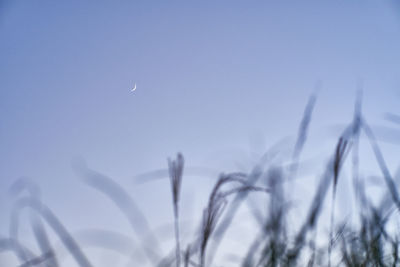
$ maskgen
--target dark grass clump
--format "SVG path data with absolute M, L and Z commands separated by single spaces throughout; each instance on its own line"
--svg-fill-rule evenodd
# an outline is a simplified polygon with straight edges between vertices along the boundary
M 93 266 L 90 255 L 77 239 L 83 234 L 92 245 L 119 252 L 128 258 L 131 266 L 174 266 L 195 267 L 217 266 L 213 260 L 220 252 L 229 229 L 247 219 L 255 219 L 254 239 L 244 251 L 231 251 L 230 255 L 235 255 L 235 266 L 251 267 L 260 266 L 399 266 L 399 226 L 400 197 L 398 191 L 400 180 L 400 168 L 397 175 L 391 175 L 375 135 L 361 112 L 361 93 L 357 98 L 353 119 L 338 138 L 318 183 L 312 194 L 311 201 L 303 215 L 290 220 L 295 205 L 290 197 L 291 190 L 297 190 L 291 186 L 301 162 L 302 151 L 306 143 L 312 116 L 316 101 L 316 93 L 310 97 L 303 114 L 293 152 L 287 162 L 281 164 L 272 160 L 279 151 L 275 147 L 265 153 L 248 173 L 233 172 L 219 175 L 209 194 L 203 209 L 196 212 L 201 218 L 197 233 L 191 238 L 181 238 L 180 232 L 182 224 L 180 215 L 181 195 L 184 174 L 184 157 L 180 152 L 174 160 L 168 160 L 168 169 L 157 172 L 162 176 L 169 177 L 172 199 L 174 243 L 167 254 L 163 252 L 163 240 L 153 229 L 131 194 L 112 179 L 89 168 L 83 160 L 74 165 L 77 172 L 89 187 L 102 193 L 121 211 L 131 225 L 135 241 L 131 239 L 130 233 L 121 233 L 100 229 L 87 229 L 78 233 L 70 233 L 49 207 L 42 202 L 39 187 L 27 178 L 17 180 L 10 190 L 15 199 L 15 206 L 11 215 L 9 237 L 0 237 L 0 253 L 9 252 L 15 254 L 20 266 L 38 266 L 55 267 L 64 266 L 56 245 L 51 242 L 50 236 L 56 237 L 73 258 L 78 266 L 85 267 Z M 381 173 L 384 195 L 379 201 L 367 192 L 367 182 L 360 170 L 359 149 L 361 136 L 366 137 Z M 356 202 L 355 221 L 347 219 L 336 221 L 335 212 L 339 182 L 346 166 L 346 162 L 351 160 L 353 195 L 348 197 Z M 33 237 L 37 247 L 32 249 L 20 234 L 21 212 L 31 210 L 28 223 L 31 227 Z M 237 217 L 240 207 L 249 208 L 248 218 Z M 389 113 L 387 119 L 398 124 L 398 116 Z M 330 194 L 331 198 L 330 207 L 325 203 Z M 331 219 L 322 221 L 323 213 Z

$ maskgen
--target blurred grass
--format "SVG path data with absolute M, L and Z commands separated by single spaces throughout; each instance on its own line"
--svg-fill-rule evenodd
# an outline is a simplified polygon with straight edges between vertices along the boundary
M 228 230 L 236 224 L 241 224 L 244 218 L 236 216 L 240 206 L 245 203 L 253 211 L 249 214 L 257 221 L 258 229 L 253 230 L 258 233 L 245 251 L 231 251 L 235 262 L 230 265 L 247 267 L 256 266 L 399 266 L 399 232 L 396 226 L 399 222 L 400 198 L 398 191 L 398 178 L 390 173 L 376 138 L 361 110 L 361 93 L 357 98 L 353 118 L 338 139 L 323 173 L 316 188 L 310 188 L 313 192 L 312 200 L 304 216 L 297 216 L 294 222 L 288 220 L 294 206 L 290 196 L 297 188 L 292 186 L 300 161 L 303 148 L 306 144 L 308 133 L 317 96 L 313 94 L 310 98 L 304 112 L 291 158 L 282 165 L 270 161 L 271 154 L 276 153 L 276 147 L 266 152 L 248 173 L 243 172 L 221 173 L 209 195 L 207 203 L 203 210 L 194 211 L 202 216 L 196 235 L 189 241 L 181 239 L 180 232 L 181 225 L 179 208 L 181 203 L 181 186 L 185 179 L 183 155 L 179 153 L 175 159 L 168 159 L 168 171 L 158 171 L 169 176 L 171 185 L 172 215 L 175 241 L 167 253 L 163 252 L 160 244 L 163 240 L 152 230 L 140 207 L 129 193 L 112 179 L 89 168 L 84 161 L 77 163 L 75 169 L 87 185 L 101 192 L 115 204 L 128 220 L 133 231 L 134 237 L 127 233 L 123 234 L 102 229 L 86 229 L 86 236 L 93 245 L 116 251 L 129 258 L 130 266 L 222 266 L 214 263 L 214 258 L 220 252 L 219 248 Z M 9 237 L 0 237 L 0 253 L 12 252 L 19 261 L 19 266 L 63 266 L 63 259 L 57 246 L 49 241 L 48 227 L 52 228 L 53 232 L 63 244 L 78 266 L 94 266 L 90 256 L 49 207 L 41 200 L 39 187 L 28 179 L 20 179 L 15 182 L 10 191 L 15 198 L 15 205 L 11 215 Z M 364 178 L 360 173 L 359 152 L 359 140 L 362 133 L 369 142 L 387 192 L 377 205 L 376 197 L 367 194 Z M 356 220 L 336 220 L 335 215 L 338 182 L 341 177 L 341 172 L 346 161 L 350 161 L 352 171 L 351 182 L 353 195 L 348 198 L 356 201 Z M 34 248 L 19 235 L 20 215 L 26 209 L 30 209 L 29 220 L 38 249 Z M 260 203 L 249 198 L 253 193 L 266 195 L 267 203 Z M 320 220 L 321 213 L 330 213 L 329 223 Z M 332 197 L 329 210 L 325 204 L 330 188 Z M 399 117 L 391 113 L 388 119 L 397 124 Z M 328 228 L 328 233 L 321 231 Z

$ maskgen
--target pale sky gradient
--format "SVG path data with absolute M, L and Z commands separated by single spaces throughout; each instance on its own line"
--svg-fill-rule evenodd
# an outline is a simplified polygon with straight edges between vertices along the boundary
M 294 141 L 305 104 L 317 81 L 322 81 L 310 133 L 313 138 L 305 152 L 310 158 L 330 150 L 335 139 L 335 127 L 351 121 L 357 85 L 363 83 L 365 116 L 375 125 L 395 126 L 382 119 L 385 112 L 400 114 L 400 7 L 393 1 L 355 0 L 337 1 L 55 1 L 0 0 L 0 229 L 6 229 L 9 209 L 12 202 L 6 192 L 13 180 L 22 176 L 30 177 L 42 187 L 44 200 L 62 219 L 69 228 L 75 230 L 83 227 L 127 227 L 112 206 L 97 193 L 83 185 L 71 167 L 71 160 L 76 156 L 85 158 L 91 167 L 116 179 L 131 192 L 150 219 L 171 221 L 170 190 L 167 181 L 139 187 L 133 183 L 133 176 L 144 172 L 166 167 L 166 158 L 180 151 L 185 155 L 188 166 L 205 166 L 228 172 L 243 156 L 241 151 L 247 151 L 256 138 L 256 145 L 265 142 L 265 147 L 256 147 L 260 152 L 286 135 Z M 392 171 L 397 167 L 399 142 L 385 149 Z M 203 192 L 197 184 L 205 180 L 208 187 L 212 179 L 187 182 L 187 196 L 196 191 Z M 205 204 L 193 196 L 195 205 Z M 130 92 L 136 82 L 138 90 Z M 92 206 L 101 206 L 101 212 Z

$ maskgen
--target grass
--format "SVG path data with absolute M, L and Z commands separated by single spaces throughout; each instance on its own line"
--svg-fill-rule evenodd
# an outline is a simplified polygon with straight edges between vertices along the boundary
M 287 191 L 296 176 L 303 148 L 306 143 L 313 111 L 317 98 L 314 93 L 306 106 L 298 133 L 290 164 L 282 165 L 272 164 L 270 160 L 272 151 L 267 151 L 249 173 L 232 172 L 220 174 L 209 195 L 207 203 L 202 211 L 197 234 L 189 241 L 183 242 L 180 236 L 180 218 L 181 188 L 185 178 L 184 171 L 184 156 L 179 153 L 176 158 L 168 161 L 168 175 L 170 180 L 175 242 L 170 253 L 162 254 L 160 239 L 151 228 L 144 214 L 129 193 L 112 179 L 89 168 L 85 162 L 79 162 L 75 167 L 87 185 L 103 194 L 120 210 L 130 224 L 134 236 L 141 241 L 139 246 L 132 247 L 132 250 L 140 250 L 150 266 L 196 266 L 200 267 L 215 266 L 214 259 L 218 253 L 228 230 L 235 224 L 240 224 L 241 220 L 237 216 L 240 206 L 247 204 L 251 209 L 259 227 L 258 233 L 245 251 L 232 252 L 241 256 L 235 266 L 249 267 L 254 266 L 400 266 L 399 255 L 400 236 L 389 227 L 399 222 L 400 198 L 397 188 L 398 184 L 388 168 L 376 138 L 361 110 L 361 93 L 357 98 L 353 119 L 339 137 L 317 186 L 314 190 L 311 203 L 303 217 L 297 217 L 295 223 L 289 223 L 288 217 L 292 211 L 292 204 Z M 9 236 L 0 238 L 0 252 L 11 252 L 16 256 L 21 266 L 64 266 L 56 248 L 49 240 L 47 229 L 51 228 L 66 248 L 78 266 L 85 267 L 94 266 L 89 257 L 65 226 L 60 221 L 52 210 L 41 200 L 39 187 L 28 179 L 18 179 L 9 190 L 15 198 L 15 205 L 10 218 Z M 369 142 L 387 192 L 377 205 L 375 200 L 367 195 L 365 181 L 360 174 L 359 153 L 360 135 L 364 134 Z M 344 163 L 351 160 L 353 190 L 357 205 L 358 223 L 347 220 L 336 222 L 335 213 L 338 185 Z M 27 246 L 19 235 L 20 214 L 27 209 L 31 209 L 29 223 L 39 248 L 35 251 Z M 128 234 L 124 235 L 104 230 L 91 230 L 92 235 L 107 236 L 108 241 L 113 240 L 113 249 L 123 248 L 127 254 L 126 244 L 132 244 Z M 327 211 L 326 199 L 331 188 L 330 220 L 328 224 L 319 220 L 322 213 Z M 266 194 L 267 203 L 265 211 L 261 212 L 265 204 L 249 200 L 251 194 Z M 391 114 L 387 118 L 398 124 L 398 116 Z M 321 229 L 329 227 L 329 233 L 321 235 Z M 137 266 L 133 257 L 131 266 Z

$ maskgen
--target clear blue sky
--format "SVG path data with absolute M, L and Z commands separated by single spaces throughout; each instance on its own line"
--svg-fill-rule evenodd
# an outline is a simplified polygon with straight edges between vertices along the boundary
M 30 177 L 41 185 L 46 202 L 62 214 L 64 222 L 74 229 L 90 221 L 89 225 L 95 225 L 95 220 L 84 211 L 97 203 L 99 196 L 83 186 L 71 167 L 71 159 L 77 156 L 84 157 L 92 168 L 114 177 L 132 191 L 137 190 L 131 179 L 134 175 L 166 166 L 166 158 L 180 151 L 185 155 L 189 166 L 210 166 L 227 170 L 227 162 L 237 159 L 238 150 L 247 148 L 253 136 L 261 136 L 267 146 L 285 136 L 295 137 L 305 104 L 317 81 L 322 81 L 323 87 L 319 95 L 312 128 L 315 135 L 314 147 L 308 147 L 310 156 L 319 154 L 325 139 L 334 140 L 326 129 L 351 120 L 357 83 L 363 82 L 365 114 L 376 124 L 384 124 L 383 113 L 388 112 L 400 114 L 400 7 L 393 1 L 352 0 L 342 1 L 45 1 L 0 0 L 0 229 L 7 225 L 9 198 L 6 193 L 11 182 L 21 176 Z M 136 199 L 143 199 L 145 209 L 158 205 L 156 201 L 149 201 L 147 189 L 136 192 Z M 169 201 L 169 187 L 164 184 L 155 191 Z M 170 220 L 170 206 L 161 214 Z M 116 227 L 118 223 L 106 218 L 105 222 Z M 130 92 L 136 82 L 138 90 Z M 78 204 L 81 216 L 76 217 Z

